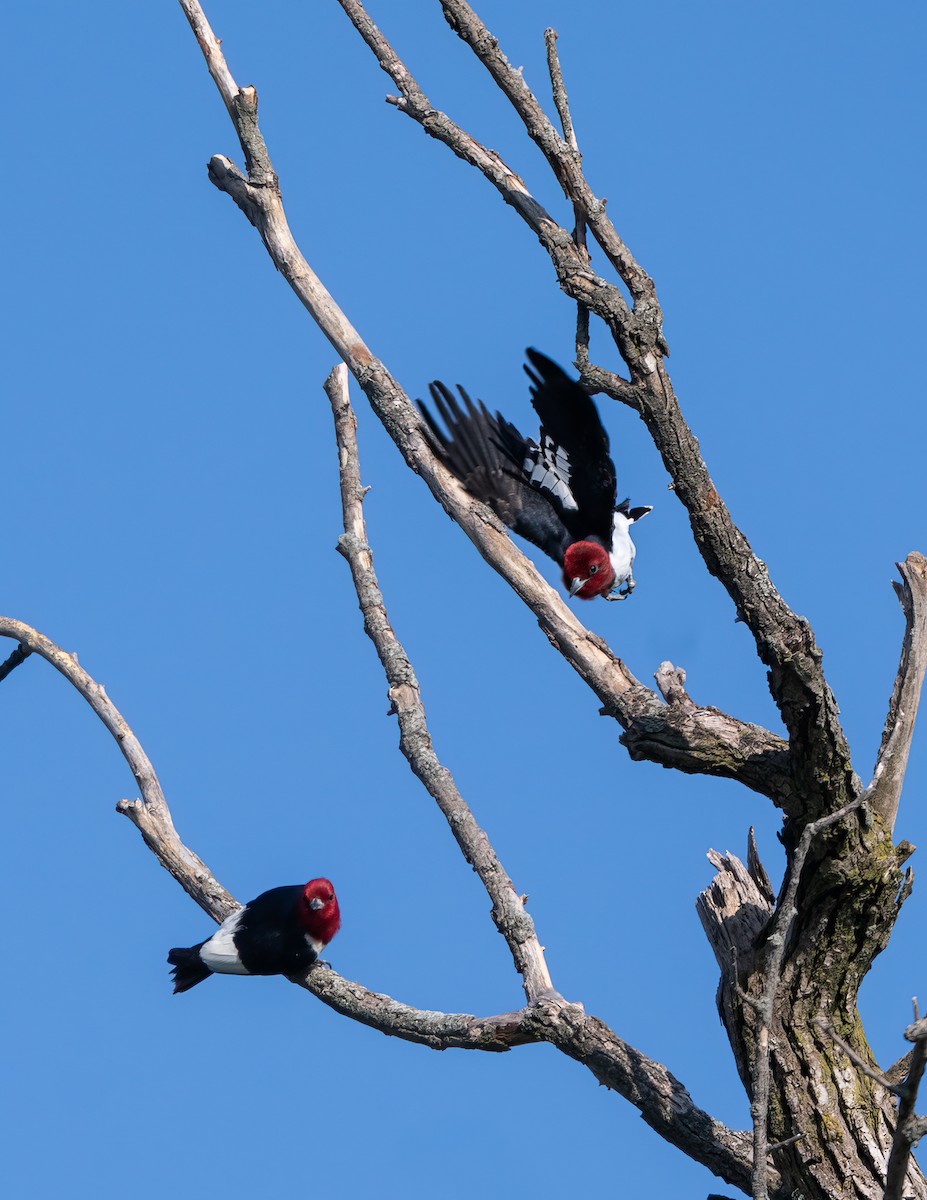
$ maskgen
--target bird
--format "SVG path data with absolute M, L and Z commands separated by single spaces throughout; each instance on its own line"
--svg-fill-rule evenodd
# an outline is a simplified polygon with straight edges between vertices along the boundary
M 170 949 L 167 961 L 173 967 L 174 994 L 185 992 L 214 973 L 248 975 L 301 974 L 311 966 L 339 930 L 341 923 L 340 907 L 332 884 L 327 878 L 315 878 L 304 884 L 280 886 L 264 892 L 228 917 L 211 937 L 192 947 Z
M 537 443 L 524 435 L 498 412 L 493 416 L 481 401 L 475 405 L 463 387 L 457 385 L 463 406 L 440 380 L 428 385 L 432 400 L 447 430 L 443 430 L 424 402 L 419 401 L 425 435 L 433 452 L 474 497 L 487 504 L 509 528 L 539 548 L 561 566 L 563 582 L 571 598 L 625 600 L 636 586 L 632 571 L 635 551 L 629 528 L 652 510 L 652 506 L 631 507 L 628 498 L 618 504 L 615 466 L 609 452 L 609 440 L 592 398 L 553 361 L 531 347 L 526 352 L 532 404 L 542 423 Z

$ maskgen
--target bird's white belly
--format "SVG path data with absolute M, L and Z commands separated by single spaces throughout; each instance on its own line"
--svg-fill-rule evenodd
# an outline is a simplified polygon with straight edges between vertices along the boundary
M 611 564 L 615 574 L 614 588 L 618 587 L 629 579 L 631 575 L 635 553 L 635 548 L 629 534 L 629 523 L 623 515 L 616 513 L 613 529 L 613 536 L 612 547 L 609 555 Z

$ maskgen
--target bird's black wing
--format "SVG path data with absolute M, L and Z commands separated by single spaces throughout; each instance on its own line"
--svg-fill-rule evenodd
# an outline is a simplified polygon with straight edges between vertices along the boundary
M 531 381 L 532 403 L 541 420 L 540 443 L 533 458 L 524 468 L 531 485 L 555 500 L 574 539 L 595 535 L 606 546 L 611 546 L 614 510 L 616 505 L 616 472 L 609 450 L 609 440 L 592 398 L 554 362 L 530 347 L 526 353 L 532 367 L 524 367 Z
M 250 973 L 255 975 L 278 974 L 297 974 L 311 966 L 317 956 L 306 940 L 305 935 L 296 915 L 298 901 L 304 890 L 304 885 L 284 885 L 265 892 L 246 905 L 235 933 L 235 941 L 241 961 Z
M 473 496 L 487 504 L 511 530 L 534 544 L 561 566 L 567 544 L 574 540 L 559 511 L 549 496 L 529 485 L 522 472 L 522 464 L 534 445 L 498 413 L 493 417 L 481 402 L 476 406 L 463 388 L 459 388 L 463 408 L 445 385 L 436 381 L 429 388 L 434 403 L 447 431 L 443 430 L 425 404 L 419 401 L 429 443 L 434 453 Z

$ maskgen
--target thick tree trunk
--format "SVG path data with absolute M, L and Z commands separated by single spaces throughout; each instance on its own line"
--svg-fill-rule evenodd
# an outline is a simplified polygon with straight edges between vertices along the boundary
M 856 1004 L 859 987 L 875 957 L 885 946 L 910 885 L 901 869 L 912 848 L 904 843 L 895 847 L 878 819 L 861 809 L 821 836 L 804 866 L 768 1027 L 770 1079 L 769 1142 L 788 1142 L 769 1156 L 782 1175 L 782 1185 L 774 1194 L 784 1200 L 882 1199 L 885 1187 L 885 1172 L 895 1127 L 895 1100 L 889 1092 L 860 1069 L 828 1032 L 831 1027 L 874 1072 L 878 1070 L 866 1039 Z M 765 1027 L 759 1000 L 767 984 L 774 905 L 765 874 L 752 854 L 749 871 L 735 856 L 709 854 L 719 873 L 697 902 L 700 916 L 722 971 L 718 1002 L 745 1088 L 755 1104 L 756 1065 Z M 911 1200 L 927 1199 L 927 1182 L 912 1164 L 905 1194 Z

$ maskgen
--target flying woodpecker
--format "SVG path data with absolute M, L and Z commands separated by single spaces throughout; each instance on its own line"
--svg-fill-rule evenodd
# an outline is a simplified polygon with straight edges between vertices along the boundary
M 174 993 L 185 992 L 214 973 L 247 975 L 300 974 L 308 969 L 339 930 L 341 922 L 340 910 L 331 881 L 317 877 L 304 885 L 281 886 L 265 892 L 229 916 L 210 938 L 192 947 L 170 949 L 167 962 L 173 966 Z
M 448 432 L 444 432 L 423 402 L 420 406 L 432 450 L 473 496 L 487 504 L 510 529 L 541 549 L 562 567 L 564 585 L 572 598 L 624 600 L 635 587 L 632 571 L 635 551 L 629 527 L 651 511 L 651 506 L 630 508 L 629 499 L 616 504 L 616 471 L 609 453 L 609 440 L 592 398 L 554 362 L 530 347 L 527 352 L 532 404 L 542 422 L 538 442 L 525 437 L 499 413 L 492 415 L 481 401 L 474 405 L 463 387 L 458 387 L 463 408 L 445 385 L 436 380 L 428 389 Z

